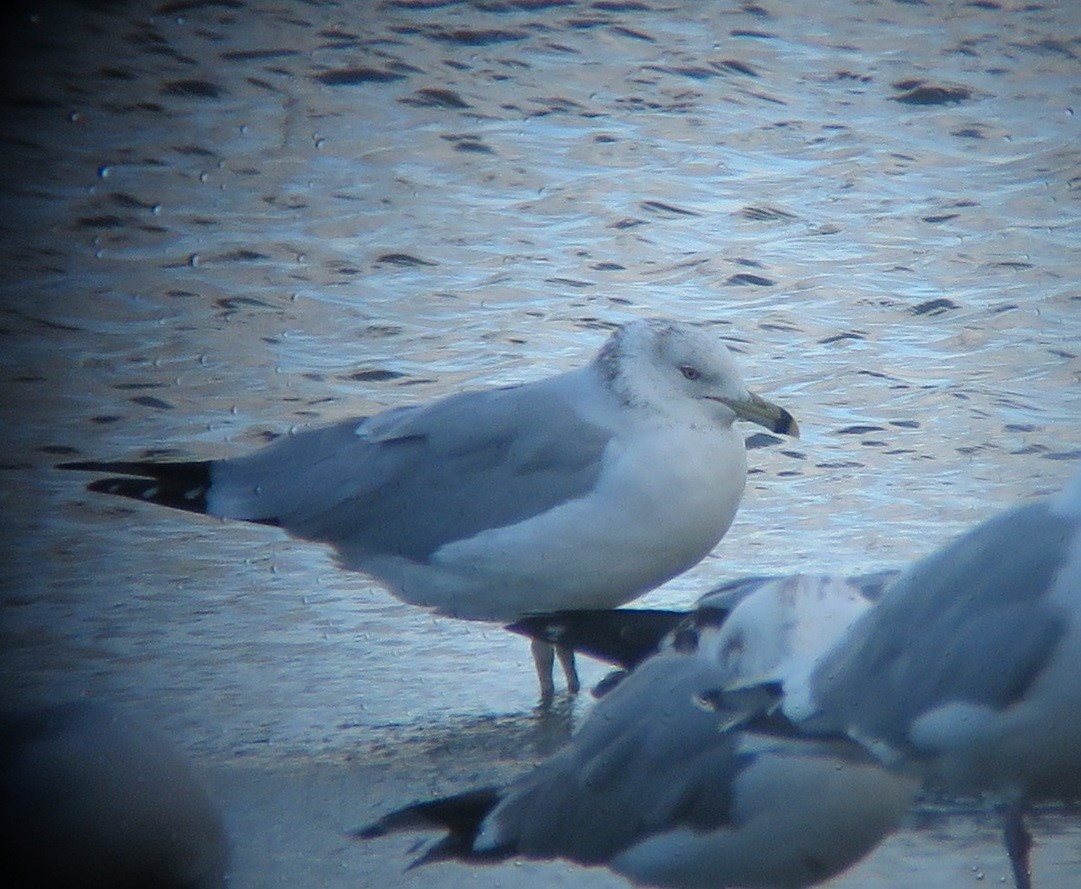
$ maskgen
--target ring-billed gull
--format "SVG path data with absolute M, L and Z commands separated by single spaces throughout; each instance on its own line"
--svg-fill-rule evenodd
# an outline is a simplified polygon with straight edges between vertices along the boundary
M 1031 886 L 1028 858 L 1032 840 L 1022 820 L 1029 801 L 1081 799 L 1081 606 L 1081 477 L 1079 473 L 1060 493 L 1044 501 L 1017 507 L 982 523 L 905 570 L 884 587 L 877 603 L 815 661 L 804 660 L 801 670 L 789 665 L 781 684 L 767 672 L 745 676 L 714 696 L 732 707 L 743 701 L 782 717 L 802 738 L 841 733 L 859 742 L 886 763 L 898 764 L 921 774 L 928 787 L 956 795 L 987 792 L 1005 803 L 1004 841 L 1018 889 Z
M 732 424 L 740 418 L 790 436 L 800 432 L 790 413 L 747 391 L 730 351 L 713 335 L 684 323 L 643 318 L 618 328 L 586 367 L 533 383 L 455 395 L 423 406 L 401 408 L 284 437 L 254 454 L 203 463 L 79 462 L 64 467 L 133 476 L 94 481 L 90 489 L 212 515 L 277 525 L 297 538 L 331 544 L 343 566 L 369 573 L 403 600 L 463 619 L 507 622 L 527 613 L 583 608 L 610 608 L 637 597 L 694 565 L 715 547 L 732 523 L 747 477 L 745 442 Z M 551 695 L 550 664 L 537 664 L 544 695 Z M 571 653 L 567 681 L 576 690 Z
M 158 887 L 162 889 L 219 889 L 224 886 L 228 851 L 223 825 L 206 792 L 189 767 L 168 742 L 142 721 L 96 702 L 80 701 L 32 710 L 0 714 L 0 829 L 4 838 L 3 869 L 10 886 L 76 889 Z
M 956 793 L 992 793 L 1006 805 L 1004 841 L 1019 889 L 1029 886 L 1030 837 L 1023 820 L 1026 804 L 1035 800 L 1081 800 L 1081 477 L 1079 473 L 1060 493 L 1046 500 L 1021 506 L 990 519 L 914 565 L 885 590 L 881 600 L 823 660 L 811 677 L 809 695 L 800 707 L 786 701 L 791 716 L 805 725 L 843 731 L 887 755 L 921 765 L 931 785 Z
M 731 353 L 714 335 L 685 323 L 644 318 L 617 328 L 589 365 L 548 379 L 498 389 L 457 394 L 427 405 L 404 407 L 286 436 L 252 455 L 205 462 L 77 462 L 65 468 L 134 476 L 95 481 L 90 489 L 218 516 L 276 525 L 297 538 L 331 544 L 343 566 L 369 573 L 404 601 L 460 618 L 508 623 L 527 613 L 616 606 L 631 600 L 698 563 L 718 543 L 733 521 L 746 482 L 746 446 L 733 422 L 740 418 L 795 437 L 799 430 L 790 413 L 747 391 Z M 538 665 L 544 696 L 551 696 L 550 663 Z M 568 659 L 568 685 L 576 689 L 572 653 Z M 534 654 L 551 651 L 541 643 Z
M 914 775 L 886 768 L 857 743 L 841 735 L 804 738 L 772 727 L 770 713 L 740 692 L 769 675 L 771 683 L 801 688 L 818 656 L 872 605 L 859 589 L 842 578 L 799 576 L 769 580 L 750 591 L 722 622 L 689 623 L 600 700 L 566 748 L 507 788 L 483 788 L 410 806 L 353 833 L 367 840 L 397 831 L 445 831 L 414 865 L 453 858 L 492 863 L 511 857 L 564 858 L 586 865 L 604 864 L 639 885 L 695 889 L 720 886 L 797 887 L 828 879 L 861 858 L 896 827 L 920 787 Z

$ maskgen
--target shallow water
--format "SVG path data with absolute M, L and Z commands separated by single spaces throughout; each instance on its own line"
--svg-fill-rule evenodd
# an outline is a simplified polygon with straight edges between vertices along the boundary
M 123 458 L 151 451 L 196 458 L 243 453 L 277 432 L 477 387 L 539 377 L 584 362 L 615 322 L 661 314 L 712 325 L 740 352 L 748 383 L 798 416 L 803 438 L 750 452 L 752 474 L 737 522 L 709 560 L 642 600 L 641 605 L 686 605 L 712 584 L 736 575 L 798 569 L 856 571 L 899 565 L 1008 504 L 1055 490 L 1081 458 L 1080 153 L 1081 13 L 1074 4 L 834 2 L 796 13 L 782 4 L 287 2 L 276 4 L 90 4 L 20 16 L 5 51 L 0 427 L 3 431 L 3 702 L 95 695 L 151 714 L 212 777 L 236 839 L 235 886 L 528 880 L 619 884 L 610 875 L 559 865 L 476 872 L 450 866 L 398 876 L 406 843 L 355 848 L 339 832 L 411 798 L 510 775 L 553 748 L 589 707 L 586 698 L 539 716 L 526 645 L 495 627 L 434 618 L 337 569 L 326 552 L 265 529 L 222 523 L 94 497 L 53 464 L 75 456 Z M 837 885 L 944 885 L 1007 873 L 987 820 L 960 815 L 932 830 L 917 820 Z M 1065 885 L 1081 851 L 1081 821 L 1066 813 L 1038 835 L 1038 885 Z

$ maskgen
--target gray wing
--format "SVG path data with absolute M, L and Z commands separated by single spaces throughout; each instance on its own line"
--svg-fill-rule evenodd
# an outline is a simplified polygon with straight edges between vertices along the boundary
M 566 401 L 546 386 L 524 386 L 456 395 L 428 406 L 393 410 L 364 421 L 354 420 L 291 435 L 250 456 L 212 463 L 208 512 L 226 517 L 275 522 L 298 537 L 335 544 L 348 543 L 352 551 L 399 555 L 421 561 L 445 543 L 469 537 L 484 529 L 514 524 L 588 492 L 595 484 L 611 433 L 580 418 Z
M 783 575 L 756 575 L 726 581 L 716 586 L 702 595 L 697 601 L 696 609 L 721 609 L 727 612 L 731 610 L 742 601 L 767 583 L 778 579 Z
M 1018 508 L 985 523 L 909 569 L 883 593 L 880 603 L 855 625 L 845 641 L 826 658 L 814 675 L 815 698 L 829 721 L 840 729 L 854 728 L 905 750 L 907 730 L 921 715 L 947 702 L 962 702 L 1002 709 L 1021 697 L 1049 661 L 1066 629 L 1066 616 L 1046 598 L 1056 574 L 1068 554 L 1067 542 L 1074 532 L 1075 522 L 1052 513 L 1043 503 Z
M 602 863 L 623 849 L 649 835 L 681 824 L 702 830 L 729 823 L 732 779 L 744 760 L 736 749 L 737 736 L 720 730 L 720 717 L 707 706 L 699 706 L 697 696 L 716 686 L 717 671 L 692 657 L 663 653 L 642 664 L 598 704 L 569 746 L 510 789 L 490 818 L 498 845 L 531 857 L 563 856 L 583 863 Z
M 782 578 L 784 575 L 758 575 L 726 581 L 703 594 L 698 600 L 696 606 L 699 610 L 718 609 L 726 612 L 730 611 L 765 584 Z M 885 569 L 875 572 L 849 577 L 848 582 L 858 590 L 860 594 L 870 601 L 876 601 L 880 598 L 885 587 L 899 575 L 899 571 L 892 569 Z

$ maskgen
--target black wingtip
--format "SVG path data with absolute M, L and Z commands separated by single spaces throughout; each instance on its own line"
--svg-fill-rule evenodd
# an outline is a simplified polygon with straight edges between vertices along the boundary
M 502 857 L 499 851 L 479 853 L 472 849 L 483 820 L 499 801 L 501 793 L 498 788 L 486 787 L 443 798 L 417 803 L 391 813 L 371 824 L 348 832 L 349 837 L 360 840 L 376 839 L 392 833 L 433 830 L 443 830 L 447 834 L 411 864 L 410 869 L 432 862 L 451 859 L 479 861 Z
M 686 618 L 686 612 L 644 609 L 611 609 L 570 611 L 527 616 L 507 626 L 508 630 L 533 638 L 570 647 L 576 651 L 628 670 L 656 651 L 661 641 Z
M 75 461 L 59 464 L 57 468 L 76 471 L 110 473 L 111 477 L 94 480 L 87 485 L 88 491 L 130 498 L 191 512 L 207 513 L 207 494 L 211 485 L 210 462 L 204 461 L 161 463 L 141 462 Z

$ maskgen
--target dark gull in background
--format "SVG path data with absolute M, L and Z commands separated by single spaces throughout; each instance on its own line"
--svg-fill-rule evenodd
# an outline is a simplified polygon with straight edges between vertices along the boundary
M 802 690 L 817 658 L 873 605 L 858 588 L 840 578 L 798 576 L 761 582 L 748 589 L 723 622 L 689 622 L 600 699 L 566 748 L 509 787 L 469 790 L 452 797 L 419 803 L 384 817 L 353 835 L 368 840 L 398 831 L 444 832 L 413 864 L 459 859 L 481 863 L 514 857 L 567 859 L 585 865 L 604 865 L 639 885 L 700 889 L 722 886 L 799 887 L 829 879 L 865 855 L 898 825 L 919 788 L 919 780 L 902 770 L 887 769 L 859 744 L 840 734 L 802 738 L 772 715 L 774 688 Z M 767 709 L 759 709 L 754 686 L 768 679 Z
M 9 886 L 65 889 L 223 889 L 228 847 L 219 814 L 186 762 L 161 735 L 141 720 L 98 703 L 79 701 L 39 709 L 0 714 L 0 831 L 3 837 L 0 865 Z
M 786 435 L 799 435 L 791 414 L 746 390 L 732 354 L 714 335 L 686 323 L 639 319 L 618 328 L 586 367 L 518 386 L 452 395 L 428 405 L 405 407 L 288 435 L 249 456 L 202 462 L 76 462 L 63 468 L 121 475 L 92 482 L 89 489 L 215 516 L 275 525 L 296 538 L 330 544 L 344 567 L 371 574 L 402 600 L 454 617 L 508 623 L 530 613 L 578 609 L 607 609 L 628 602 L 698 563 L 725 535 L 739 506 L 746 479 L 746 445 L 734 422 L 741 418 Z M 551 648 L 543 641 L 533 645 L 544 698 L 552 696 Z M 572 650 L 561 649 L 569 689 L 578 690 Z

